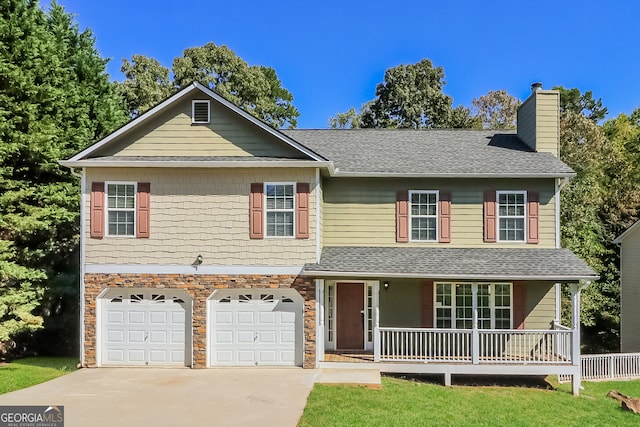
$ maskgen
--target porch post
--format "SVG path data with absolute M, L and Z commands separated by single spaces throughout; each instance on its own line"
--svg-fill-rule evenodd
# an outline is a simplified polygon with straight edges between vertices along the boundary
M 475 283 L 472 286 L 472 363 L 475 365 L 479 364 L 479 346 L 480 342 L 479 338 L 478 321 L 478 315 L 477 292 L 478 287 Z
M 324 348 L 325 340 L 324 321 L 325 317 L 324 312 L 325 303 L 324 292 L 324 279 L 315 279 L 316 289 L 316 362 L 320 362 L 324 361 Z
M 373 284 L 373 322 L 374 326 L 373 331 L 374 358 L 374 362 L 379 362 L 380 360 L 381 347 L 380 338 L 379 311 L 379 294 L 380 282 L 376 280 Z
M 579 283 L 571 283 L 570 285 L 572 305 L 572 363 L 575 369 L 574 374 L 572 377 L 572 392 L 575 396 L 579 395 L 579 390 L 581 386 L 581 368 L 580 345 L 580 295 L 581 287 Z

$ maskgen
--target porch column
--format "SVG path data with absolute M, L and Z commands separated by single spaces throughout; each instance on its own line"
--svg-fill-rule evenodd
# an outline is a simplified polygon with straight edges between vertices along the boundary
M 374 323 L 373 332 L 374 360 L 374 362 L 380 362 L 381 344 L 380 330 L 379 319 L 379 294 L 380 282 L 376 280 L 373 284 L 373 325 Z
M 472 364 L 479 364 L 479 348 L 480 342 L 479 338 L 478 321 L 478 313 L 477 292 L 478 288 L 477 284 L 473 284 L 472 287 Z
M 324 349 L 325 339 L 324 322 L 325 316 L 324 312 L 325 308 L 324 279 L 315 279 L 316 289 L 316 361 L 320 362 L 324 361 Z
M 580 296 L 582 287 L 580 283 L 571 283 L 570 285 L 572 306 L 572 350 L 571 354 L 572 358 L 572 363 L 575 368 L 575 372 L 572 378 L 572 391 L 573 395 L 579 395 L 579 390 L 581 386 L 581 368 L 580 345 Z

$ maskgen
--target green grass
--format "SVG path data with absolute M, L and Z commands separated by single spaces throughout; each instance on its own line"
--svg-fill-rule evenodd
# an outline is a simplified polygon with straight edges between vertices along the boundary
M 4 364 L 0 364 L 0 394 L 2 394 L 32 386 L 61 376 L 76 370 L 77 359 L 65 357 L 31 357 L 29 358 L 20 359 Z
M 447 387 L 431 383 L 386 377 L 382 377 L 382 390 L 359 387 L 316 384 L 310 395 L 299 426 L 468 426 L 607 426 L 640 425 L 640 416 L 621 410 L 620 403 L 605 396 L 609 391 L 616 390 L 631 397 L 640 397 L 640 381 L 602 382 L 583 382 L 583 389 L 579 397 L 571 396 L 571 384 L 561 384 L 555 391 L 537 388 L 486 386 L 459 386 Z

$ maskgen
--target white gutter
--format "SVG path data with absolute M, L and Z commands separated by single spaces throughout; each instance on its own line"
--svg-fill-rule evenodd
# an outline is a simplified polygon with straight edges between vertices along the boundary
M 385 178 L 389 177 L 408 178 L 563 178 L 567 179 L 576 175 L 575 173 L 531 173 L 527 174 L 515 173 L 510 174 L 500 173 L 438 173 L 434 174 L 424 173 L 397 173 L 375 172 L 340 172 L 338 168 L 330 175 L 333 177 L 381 177 Z
M 432 277 L 440 279 L 463 280 L 519 280 L 565 282 L 587 280 L 597 280 L 600 276 L 570 276 L 550 275 L 530 276 L 508 275 L 469 274 L 449 274 L 405 273 L 373 272 L 321 271 L 303 271 L 299 274 L 302 276 L 325 277 L 349 277 L 378 278 L 382 277 L 389 278 L 419 278 Z
M 79 295 L 79 332 L 80 336 L 79 345 L 79 358 L 81 366 L 85 366 L 86 362 L 85 355 L 84 341 L 85 335 L 85 324 L 84 320 L 85 304 L 85 284 L 84 280 L 86 259 L 85 240 L 85 212 L 86 190 L 86 175 L 84 169 L 79 173 L 72 168 L 70 170 L 73 175 L 81 179 L 80 217 L 80 237 L 79 241 L 80 249 L 80 256 Z
M 102 160 L 89 159 L 75 161 L 71 160 L 59 161 L 60 165 L 71 168 L 78 167 L 106 167 L 111 168 L 128 167 L 140 167 L 199 168 L 281 168 L 285 167 L 294 168 L 312 168 L 325 167 L 331 170 L 333 166 L 332 162 L 326 161 L 311 161 L 307 160 L 295 161 L 262 161 L 258 160 L 254 161 L 194 161 L 170 160 L 147 160 L 135 161 L 131 160 L 119 161 L 108 161 Z

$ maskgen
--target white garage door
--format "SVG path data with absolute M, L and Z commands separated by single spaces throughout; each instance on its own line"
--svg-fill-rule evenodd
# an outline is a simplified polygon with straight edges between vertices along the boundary
M 117 365 L 129 366 L 134 365 L 165 366 L 169 365 L 190 366 L 190 357 L 191 301 L 185 292 L 177 290 L 149 289 L 111 289 L 101 297 L 101 311 L 100 315 L 101 331 L 100 348 L 101 364 L 110 366 Z
M 303 298 L 294 289 L 244 289 L 240 290 L 217 290 L 209 300 L 210 313 L 209 320 L 210 348 L 210 364 L 214 366 L 226 365 L 232 366 L 279 365 L 302 366 L 303 334 Z

